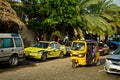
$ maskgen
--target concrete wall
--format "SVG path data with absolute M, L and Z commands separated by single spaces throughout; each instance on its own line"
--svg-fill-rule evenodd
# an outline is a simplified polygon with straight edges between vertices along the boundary
M 27 27 L 23 27 L 22 33 L 21 31 L 20 33 L 23 39 L 25 47 L 27 47 L 34 43 L 35 41 L 36 43 L 36 32 L 33 31 L 28 29 Z

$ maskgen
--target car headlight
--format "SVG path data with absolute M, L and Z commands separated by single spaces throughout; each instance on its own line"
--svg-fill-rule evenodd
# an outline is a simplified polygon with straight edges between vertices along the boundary
M 86 55 L 84 54 L 79 54 L 78 57 L 84 57 Z
M 111 63 L 112 63 L 112 61 L 108 59 L 106 59 L 106 62 Z

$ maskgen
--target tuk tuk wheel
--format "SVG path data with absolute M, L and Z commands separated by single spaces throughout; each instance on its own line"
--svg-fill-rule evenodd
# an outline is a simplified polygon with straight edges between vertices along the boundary
M 77 68 L 77 62 L 72 62 L 72 68 L 75 68 L 73 69 Z

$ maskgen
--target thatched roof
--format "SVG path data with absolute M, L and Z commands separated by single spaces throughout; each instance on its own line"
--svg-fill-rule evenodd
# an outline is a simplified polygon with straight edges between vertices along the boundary
M 17 15 L 15 11 L 14 11 L 8 1 L 7 3 L 7 0 L 0 0 L 0 21 L 4 21 L 13 22 L 19 25 L 20 26 L 24 27 L 25 25 L 20 19 Z

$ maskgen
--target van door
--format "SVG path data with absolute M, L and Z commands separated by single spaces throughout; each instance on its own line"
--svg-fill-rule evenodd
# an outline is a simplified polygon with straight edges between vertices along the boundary
M 9 59 L 11 55 L 14 50 L 14 46 L 12 38 L 1 38 L 0 41 L 0 61 L 2 61 L 9 60 Z

